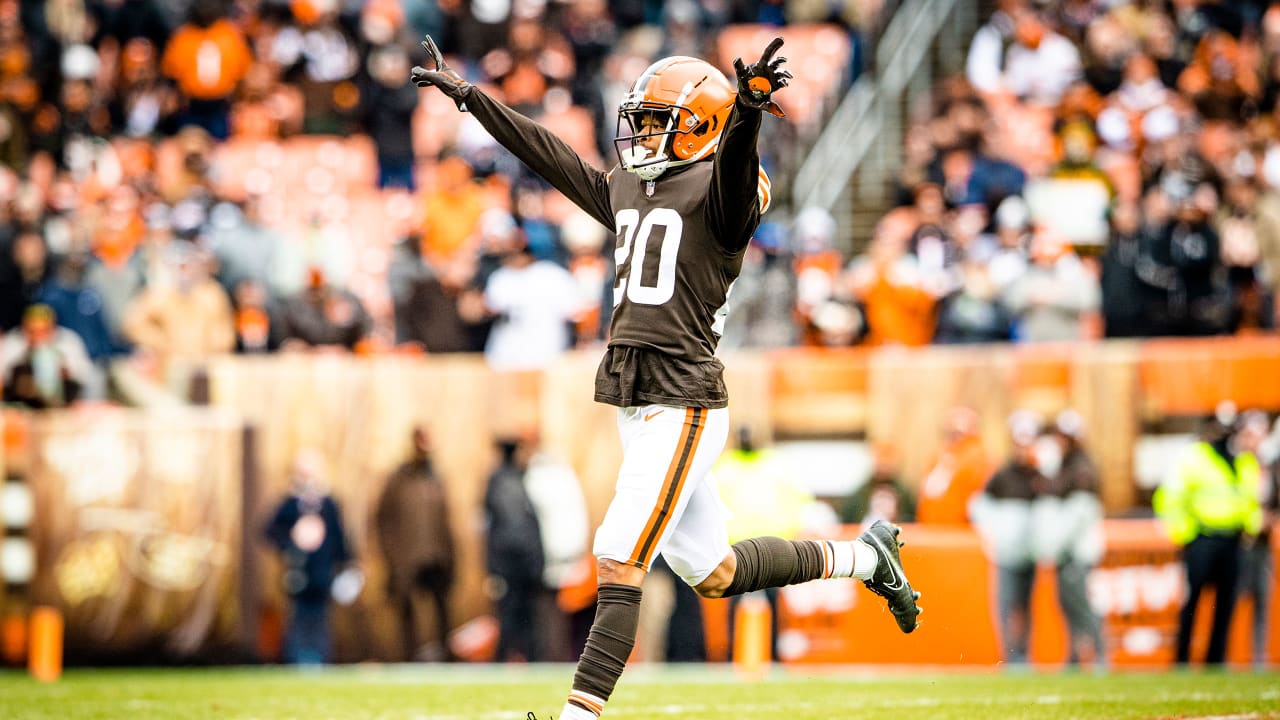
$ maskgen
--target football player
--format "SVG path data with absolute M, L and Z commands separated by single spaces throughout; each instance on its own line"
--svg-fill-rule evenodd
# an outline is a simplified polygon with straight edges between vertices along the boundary
M 903 633 L 915 630 L 920 609 L 899 560 L 898 528 L 884 522 L 872 526 L 853 541 L 789 541 L 767 536 L 728 545 L 725 511 L 707 474 L 726 442 L 729 423 L 722 363 L 713 356 L 727 311 L 727 298 L 749 241 L 769 203 L 769 181 L 760 169 L 757 140 L 763 112 L 785 116 L 771 96 L 793 77 L 774 56 L 783 39 L 774 39 L 754 65 L 735 60 L 736 85 L 705 60 L 679 56 L 657 60 L 636 81 L 618 109 L 618 164 L 608 173 L 592 168 L 554 134 L 488 96 L 448 67 L 430 36 L 423 43 L 433 67 L 414 67 L 411 78 L 418 86 L 434 86 L 475 117 L 496 140 L 615 235 L 616 280 L 609 344 L 595 380 L 595 400 L 615 406 L 624 454 L 612 502 L 594 540 L 599 582 L 597 612 L 560 720 L 593 720 L 602 713 L 634 644 L 643 579 L 657 553 L 703 597 L 718 598 L 822 578 L 854 577 L 885 598 Z

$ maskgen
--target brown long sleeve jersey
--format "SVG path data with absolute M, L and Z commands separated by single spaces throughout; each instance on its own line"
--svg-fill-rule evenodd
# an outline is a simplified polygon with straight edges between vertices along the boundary
M 768 202 L 768 179 L 760 169 L 757 142 L 762 112 L 736 103 L 712 158 L 670 169 L 651 184 L 617 166 L 606 174 L 588 165 L 563 141 L 543 127 L 472 87 L 464 104 L 496 140 L 596 220 L 615 232 L 616 283 L 608 349 L 596 375 L 595 400 L 624 408 L 652 403 L 711 408 L 728 405 L 722 365 L 714 355 L 727 311 L 729 290 L 740 271 L 744 252 Z

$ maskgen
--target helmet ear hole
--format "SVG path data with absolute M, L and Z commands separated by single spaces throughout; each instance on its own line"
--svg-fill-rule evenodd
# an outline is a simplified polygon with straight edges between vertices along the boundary
M 710 128 L 711 124 L 711 121 L 704 121 L 691 131 L 694 136 L 700 137 L 706 134 Z

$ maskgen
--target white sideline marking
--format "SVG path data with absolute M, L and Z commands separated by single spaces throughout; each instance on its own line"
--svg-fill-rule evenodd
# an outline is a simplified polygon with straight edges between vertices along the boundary
M 1265 717 L 1256 713 L 1249 713 L 1247 714 L 1217 715 L 1207 716 L 1190 716 L 1185 718 L 1185 720 L 1258 720 Z
M 609 717 L 674 717 L 723 710 L 723 704 L 691 704 L 685 705 L 670 704 L 643 708 L 609 708 Z M 831 704 L 785 702 L 780 703 L 741 705 L 732 705 L 733 712 L 750 713 L 771 713 L 801 710 L 814 710 L 831 709 Z M 414 715 L 410 716 L 410 720 L 510 720 L 528 711 L 507 710 L 481 713 Z M 907 700 L 878 701 L 865 699 L 859 702 L 862 707 L 882 708 L 913 708 L 942 706 L 942 702 L 934 698 L 920 698 Z M 1238 714 L 1194 716 L 1178 716 L 1184 720 L 1266 720 L 1275 716 L 1252 713 Z M 1025 706 L 1026 700 L 1021 698 L 988 698 L 980 704 L 995 705 L 1013 704 Z M 1037 704 L 1058 704 L 1064 701 L 1061 696 L 1047 695 L 1034 699 Z M 1205 699 L 1202 693 L 1192 693 L 1203 697 L 1197 699 Z

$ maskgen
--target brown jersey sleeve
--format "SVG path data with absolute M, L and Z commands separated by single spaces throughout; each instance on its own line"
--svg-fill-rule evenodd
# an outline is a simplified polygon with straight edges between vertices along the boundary
M 714 165 L 707 205 L 708 220 L 715 238 L 728 252 L 736 252 L 746 246 L 759 223 L 761 210 L 757 197 L 760 165 L 757 145 L 762 112 L 735 102 L 714 155 Z
M 539 124 L 499 102 L 473 86 L 465 97 L 465 107 L 498 142 L 577 205 L 610 230 L 614 229 L 614 216 L 611 206 L 606 174 L 588 164 L 570 148 L 568 144 Z

